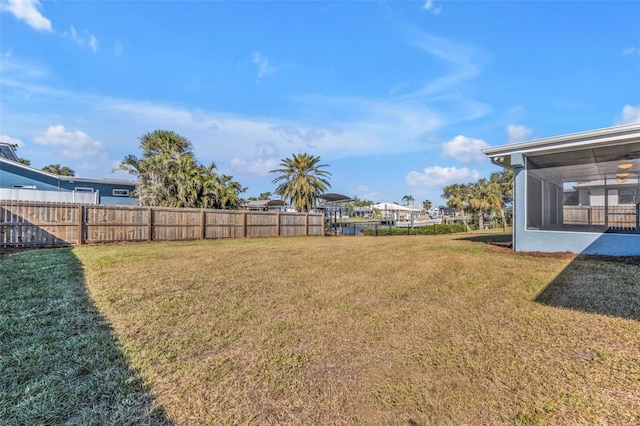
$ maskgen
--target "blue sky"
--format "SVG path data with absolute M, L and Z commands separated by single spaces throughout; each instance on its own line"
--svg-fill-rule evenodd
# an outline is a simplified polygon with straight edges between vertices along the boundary
M 156 129 L 171 129 L 190 139 L 200 163 L 216 162 L 219 172 L 231 175 L 247 188 L 246 197 L 274 190 L 272 171 L 283 158 L 302 152 L 320 156 L 332 174 L 331 191 L 379 202 L 400 202 L 404 194 L 439 204 L 444 185 L 474 181 L 499 169 L 479 152 L 483 147 L 640 121 L 640 2 L 636 1 L 345 1 L 70 1 L 0 0 L 0 140 L 20 144 L 18 155 L 30 159 L 34 168 L 57 162 L 70 167 L 83 177 L 131 178 L 112 169 L 128 154 L 140 155 L 138 137 Z

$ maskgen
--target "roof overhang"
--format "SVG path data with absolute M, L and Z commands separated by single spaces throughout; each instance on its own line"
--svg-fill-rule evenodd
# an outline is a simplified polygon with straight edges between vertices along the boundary
M 555 168 L 564 167 L 563 178 L 569 180 L 573 177 L 592 178 L 615 174 L 617 163 L 628 160 L 637 160 L 634 168 L 636 172 L 640 171 L 640 123 L 630 124 L 528 141 L 487 148 L 482 150 L 485 155 L 489 156 L 494 164 L 504 167 L 511 168 L 515 165 L 521 165 L 522 157 L 527 157 L 537 166 L 541 168 Z
M 66 176 L 58 175 L 28 166 L 27 165 L 0 157 L 0 163 L 4 163 L 19 168 L 26 170 L 54 179 L 61 181 L 66 181 L 70 183 L 80 183 L 107 184 L 129 186 L 135 186 L 137 181 L 103 178 L 85 178 L 74 176 Z
M 353 200 L 349 197 L 345 195 L 334 193 L 327 193 L 326 194 L 322 194 L 318 197 L 324 200 L 328 203 L 343 203 L 352 201 Z
M 285 201 L 281 200 L 273 199 L 275 200 L 252 200 L 246 203 L 245 206 L 249 208 L 256 208 L 277 207 L 286 206 L 287 204 Z

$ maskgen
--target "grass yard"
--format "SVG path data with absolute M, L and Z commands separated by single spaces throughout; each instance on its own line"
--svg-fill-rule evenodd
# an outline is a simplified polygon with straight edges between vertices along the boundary
M 17 253 L 0 260 L 0 423 L 14 424 L 123 424 L 245 424 L 518 425 L 601 424 L 634 425 L 640 423 L 640 268 L 637 264 L 560 256 L 528 256 L 490 247 L 483 240 L 501 238 L 501 233 L 433 236 L 294 238 L 99 246 Z

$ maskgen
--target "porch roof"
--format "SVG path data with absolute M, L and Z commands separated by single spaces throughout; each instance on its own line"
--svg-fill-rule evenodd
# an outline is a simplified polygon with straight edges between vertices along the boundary
M 532 161 L 534 165 L 540 168 L 554 168 L 564 181 L 596 179 L 608 176 L 613 176 L 620 171 L 617 166 L 622 162 L 632 162 L 632 167 L 627 170 L 630 174 L 640 174 L 640 122 L 624 125 L 521 142 L 483 149 L 483 153 L 490 157 L 494 164 L 509 168 L 513 167 L 514 154 L 523 154 Z

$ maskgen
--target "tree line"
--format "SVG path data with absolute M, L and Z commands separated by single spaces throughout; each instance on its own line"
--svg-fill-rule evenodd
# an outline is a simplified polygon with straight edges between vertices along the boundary
M 484 229 L 484 223 L 485 215 L 495 213 L 500 215 L 502 225 L 506 230 L 507 224 L 507 205 L 511 203 L 513 199 L 513 171 L 506 169 L 501 171 L 492 173 L 489 179 L 482 178 L 475 182 L 464 184 L 457 183 L 449 185 L 443 188 L 442 197 L 447 200 L 447 206 L 459 211 L 463 222 L 467 230 L 470 230 L 467 214 L 476 216 L 478 220 L 478 225 L 480 229 Z
M 193 153 L 193 146 L 188 139 L 172 131 L 164 130 L 156 130 L 142 136 L 140 140 L 141 158 L 130 154 L 122 160 L 117 169 L 124 170 L 137 177 L 137 184 L 133 195 L 138 197 L 140 205 L 151 206 L 208 208 L 221 209 L 239 209 L 244 202 L 240 195 L 247 190 L 230 175 L 218 174 L 215 162 L 208 165 L 200 164 Z M 300 212 L 308 212 L 314 207 L 320 194 L 326 191 L 330 186 L 328 179 L 331 173 L 323 169 L 328 165 L 319 164 L 321 158 L 303 153 L 282 160 L 279 168 L 270 172 L 280 174 L 272 182 L 280 184 L 275 190 L 276 194 L 289 201 Z M 270 199 L 271 192 L 260 194 L 260 199 Z
M 145 206 L 181 207 L 225 209 L 239 209 L 245 201 L 240 195 L 248 189 L 228 175 L 218 173 L 216 165 L 212 162 L 207 165 L 199 163 L 193 152 L 193 145 L 188 139 L 173 131 L 165 130 L 156 130 L 139 137 L 141 156 L 127 155 L 114 170 L 125 170 L 138 179 L 132 195 L 139 199 L 139 204 Z M 480 229 L 484 228 L 484 216 L 493 212 L 500 215 L 503 227 L 507 227 L 506 208 L 513 198 L 513 173 L 509 169 L 492 173 L 489 179 L 483 178 L 471 183 L 447 185 L 443 190 L 442 197 L 447 200 L 447 206 L 459 211 L 466 229 L 470 230 L 468 216 L 477 216 Z M 308 212 L 315 206 L 320 196 L 331 186 L 329 181 L 331 174 L 321 162 L 320 157 L 302 153 L 281 160 L 278 168 L 269 172 L 277 175 L 271 183 L 278 184 L 274 192 L 300 212 Z M 74 176 L 75 172 L 68 167 L 57 164 L 51 164 L 41 169 L 59 175 Z M 351 203 L 354 207 L 374 205 L 371 200 L 361 200 L 355 195 Z M 405 195 L 401 200 L 408 206 L 415 201 L 411 195 Z M 421 206 L 426 210 L 432 209 L 432 201 L 424 200 Z M 266 200 L 271 199 L 271 192 L 265 192 L 257 199 Z M 19 157 L 19 162 L 30 166 L 30 161 Z

